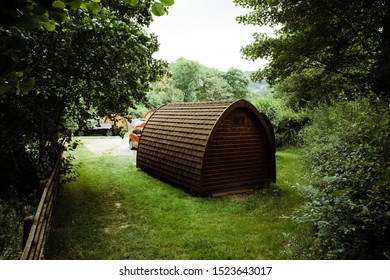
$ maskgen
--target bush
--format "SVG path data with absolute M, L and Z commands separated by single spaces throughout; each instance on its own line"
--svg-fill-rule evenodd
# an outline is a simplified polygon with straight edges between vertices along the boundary
M 302 135 L 307 147 L 305 155 L 308 163 L 311 168 L 311 177 L 312 185 L 305 188 L 303 194 L 310 201 L 305 205 L 303 214 L 296 218 L 300 221 L 310 222 L 315 225 L 318 244 L 314 257 L 328 259 L 379 259 L 390 258 L 390 192 L 390 182 L 389 178 L 390 170 L 390 113 L 388 107 L 380 102 L 373 103 L 363 100 L 338 102 L 328 106 L 322 106 L 312 115 L 312 124 L 304 129 Z
M 283 100 L 274 98 L 271 94 L 267 96 L 261 96 L 257 98 L 254 102 L 254 106 L 260 111 L 267 115 L 271 122 L 274 128 L 276 143 L 277 147 L 290 146 L 294 146 L 300 143 L 300 137 L 299 132 L 310 120 L 306 113 L 302 111 L 298 113 L 289 108 L 285 105 Z
M 22 246 L 23 236 L 23 219 L 27 216 L 33 214 L 35 210 L 33 206 L 31 206 L 33 202 L 30 202 L 26 200 L 21 201 L 16 199 L 9 200 L 7 201 L 0 199 L 0 259 L 6 259 L 10 260 L 15 259 L 20 259 L 23 250 Z

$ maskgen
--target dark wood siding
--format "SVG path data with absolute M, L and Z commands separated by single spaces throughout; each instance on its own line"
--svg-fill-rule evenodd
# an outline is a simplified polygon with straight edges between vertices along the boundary
M 202 182 L 204 193 L 224 192 L 234 190 L 255 188 L 259 186 L 262 182 L 271 181 L 268 171 L 272 165 L 272 157 L 270 157 L 270 148 L 265 130 L 255 115 L 248 109 L 243 109 L 239 108 L 230 113 L 218 126 L 214 135 L 210 142 L 205 158 Z
M 147 172 L 177 185 L 193 190 L 197 192 L 201 192 L 200 180 L 201 168 L 204 153 L 210 134 L 213 129 L 215 124 L 222 113 L 232 102 L 219 102 L 217 103 L 201 103 L 169 104 L 162 107 L 155 112 L 151 117 L 145 127 L 141 138 L 137 154 L 137 166 Z
M 265 182 L 275 181 L 275 163 L 273 130 L 258 111 L 248 102 L 244 100 L 239 101 L 169 104 L 158 109 L 151 117 L 145 127 L 141 138 L 137 154 L 137 166 L 147 172 L 174 184 L 193 190 L 198 193 L 207 194 L 254 188 Z

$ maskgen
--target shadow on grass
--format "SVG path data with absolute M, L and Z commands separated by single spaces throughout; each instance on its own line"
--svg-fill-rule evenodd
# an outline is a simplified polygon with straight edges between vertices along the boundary
M 50 234 L 46 259 L 232 259 L 299 259 L 301 248 L 307 245 L 309 232 L 307 228 L 296 224 L 288 217 L 303 201 L 289 185 L 294 185 L 296 174 L 290 174 L 292 169 L 296 167 L 295 159 L 289 151 L 278 157 L 282 176 L 276 185 L 247 194 L 216 198 L 195 197 L 160 181 L 135 168 L 133 159 L 108 155 L 92 157 L 85 149 L 78 152 L 83 162 L 80 172 L 81 176 L 75 181 L 65 185 L 57 200 L 52 229 Z
M 100 253 L 94 254 L 104 240 L 103 232 L 104 226 L 104 222 L 99 217 L 104 211 L 102 205 L 104 204 L 100 195 L 95 191 L 84 185 L 79 185 L 76 181 L 68 184 L 62 189 L 57 198 L 53 221 L 47 247 L 46 259 L 101 259 Z

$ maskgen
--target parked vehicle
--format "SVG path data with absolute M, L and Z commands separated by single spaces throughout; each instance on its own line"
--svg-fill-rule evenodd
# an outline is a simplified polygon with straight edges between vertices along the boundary
M 129 148 L 134 150 L 138 149 L 139 141 L 142 133 L 142 129 L 133 129 L 129 135 Z
M 146 123 L 147 122 L 143 119 L 136 119 L 132 121 L 131 126 L 132 129 L 129 135 L 129 148 L 134 150 L 138 149 L 138 146 L 142 131 Z
M 97 135 L 104 135 L 108 136 L 117 135 L 119 131 L 119 128 L 115 125 L 104 123 L 98 123 L 76 130 L 74 134 L 78 136 Z
M 131 121 L 130 127 L 129 140 L 129 148 L 134 150 L 138 149 L 138 145 L 141 137 L 143 128 L 145 127 L 146 123 L 150 117 L 154 112 L 154 110 L 150 110 L 145 114 L 143 118 L 138 118 Z

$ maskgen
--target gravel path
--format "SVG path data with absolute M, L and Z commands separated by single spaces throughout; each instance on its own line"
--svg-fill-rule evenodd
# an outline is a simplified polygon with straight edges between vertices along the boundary
M 125 136 L 123 139 L 118 136 L 106 137 L 98 137 L 84 136 L 82 137 L 74 137 L 74 140 L 80 140 L 83 145 L 90 151 L 95 154 L 100 155 L 106 154 L 111 155 L 126 156 L 124 155 L 132 156 L 136 156 L 136 151 L 129 149 L 128 137 Z

